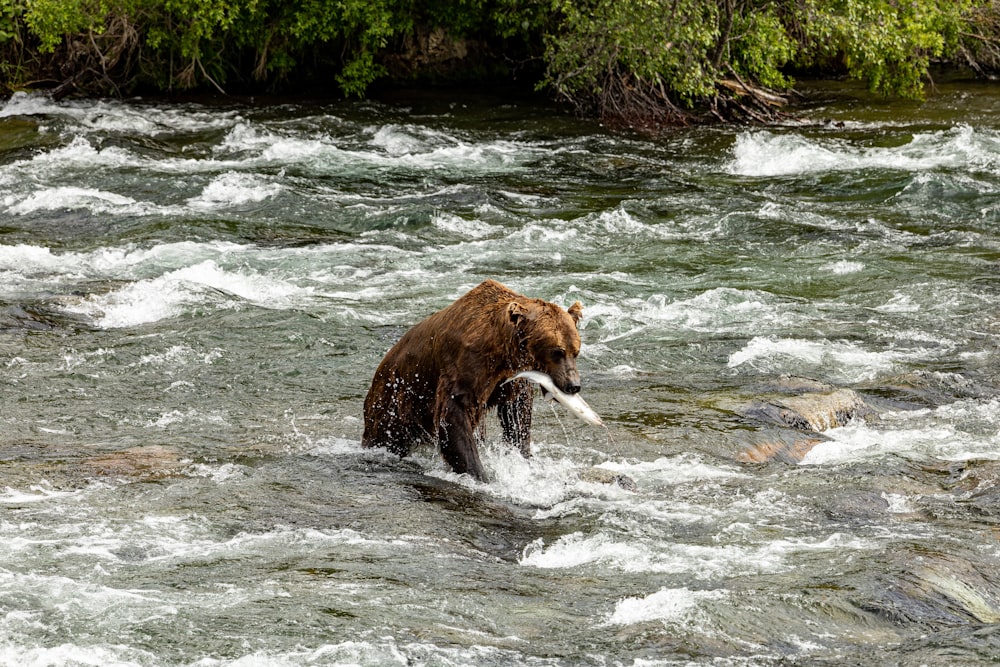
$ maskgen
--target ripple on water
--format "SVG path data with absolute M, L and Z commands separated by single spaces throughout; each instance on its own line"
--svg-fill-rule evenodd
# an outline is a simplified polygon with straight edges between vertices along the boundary
M 0 664 L 217 665 L 403 664 L 524 665 L 838 663 L 987 664 L 997 642 L 985 633 L 1000 609 L 992 531 L 998 478 L 995 263 L 996 128 L 958 118 L 758 129 L 688 128 L 662 139 L 611 136 L 519 101 L 492 99 L 471 109 L 417 100 L 409 107 L 372 102 L 274 107 L 72 101 L 17 94 L 0 106 L 0 133 L 17 132 L 0 166 L 0 383 L 3 387 L 0 504 Z M 493 421 L 483 453 L 489 484 L 453 474 L 429 446 L 404 459 L 360 447 L 362 403 L 376 363 L 404 330 L 488 276 L 562 305 L 582 300 L 584 394 L 610 428 L 595 430 L 538 401 L 531 460 L 500 446 Z M 788 407 L 796 384 L 864 400 L 874 417 L 818 432 L 823 424 L 764 423 L 744 406 L 765 400 Z M 779 444 L 809 442 L 805 459 L 741 456 L 751 442 L 771 436 Z M 600 483 L 617 475 L 634 480 L 634 489 Z

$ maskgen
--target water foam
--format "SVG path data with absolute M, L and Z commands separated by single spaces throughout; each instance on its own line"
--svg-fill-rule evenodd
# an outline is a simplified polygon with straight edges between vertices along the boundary
M 703 603 L 725 599 L 726 595 L 724 591 L 692 591 L 686 588 L 672 589 L 664 588 L 657 592 L 641 598 L 631 597 L 619 601 L 607 622 L 613 625 L 629 625 L 654 621 L 660 621 L 671 625 L 692 626 L 704 626 L 708 620 L 708 615 L 701 610 Z
M 53 500 L 61 500 L 80 495 L 82 491 L 69 491 L 57 490 L 45 485 L 31 485 L 27 491 L 20 490 L 9 487 L 0 492 L 0 505 L 17 505 L 41 503 Z
M 46 211 L 84 209 L 96 214 L 104 214 L 109 213 L 120 214 L 144 212 L 148 210 L 129 197 L 95 189 L 70 186 L 63 186 L 36 191 L 18 201 L 16 196 L 9 195 L 3 199 L 9 213 L 23 215 L 39 211 Z
M 496 140 L 492 142 L 471 144 L 459 141 L 452 145 L 440 146 L 422 153 L 406 154 L 388 161 L 388 165 L 396 165 L 422 171 L 447 169 L 454 170 L 472 170 L 485 173 L 496 172 L 509 172 L 519 169 L 532 154 L 530 147 L 511 141 Z M 387 164 L 384 160 L 374 159 L 376 163 Z
M 0 640 L 0 665 L 15 667 L 143 667 L 159 663 L 156 656 L 139 649 L 118 645 L 85 645 L 66 643 L 53 646 L 22 646 L 12 639 Z
M 218 109 L 202 109 L 193 105 L 175 107 L 151 106 L 107 100 L 73 100 L 56 102 L 47 94 L 16 92 L 0 108 L 0 117 L 21 116 L 42 116 L 60 118 L 71 121 L 74 126 L 67 131 L 75 133 L 90 132 L 133 134 L 148 136 L 181 132 L 196 132 L 227 127 L 240 118 L 238 112 Z
M 294 304 L 298 298 L 312 295 L 312 288 L 301 288 L 282 280 L 261 274 L 226 270 L 211 259 L 198 264 L 169 272 L 156 278 L 141 280 L 105 294 L 92 295 L 77 303 L 63 305 L 65 311 L 86 316 L 101 328 L 116 328 L 136 326 L 179 316 L 196 306 L 210 304 L 218 308 L 235 308 L 246 302 L 262 307 L 284 308 Z
M 559 660 L 523 654 L 513 649 L 477 644 L 466 646 L 400 641 L 391 636 L 382 635 L 372 641 L 349 640 L 334 644 L 323 644 L 313 648 L 301 646 L 288 651 L 260 650 L 234 658 L 204 657 L 188 667 L 327 667 L 332 665 L 358 667 L 365 665 L 391 666 L 428 665 L 549 665 L 554 667 L 563 663 Z M 462 634 L 489 636 L 488 633 L 471 632 L 466 629 Z M 515 637 L 503 639 L 521 641 Z M 453 629 L 440 626 L 439 629 Z
M 673 457 L 662 457 L 652 461 L 630 462 L 602 462 L 598 467 L 624 473 L 633 476 L 647 478 L 656 478 L 672 484 L 684 484 L 694 482 L 746 478 L 746 474 L 730 467 L 720 467 L 706 463 L 693 454 L 683 454 Z
M 220 348 L 215 348 L 208 352 L 199 352 L 186 345 L 174 345 L 162 352 L 143 354 L 138 361 L 133 363 L 129 367 L 142 366 L 182 366 L 192 363 L 201 363 L 209 366 L 226 353 Z
M 839 261 L 824 265 L 822 268 L 829 271 L 835 275 L 847 275 L 861 272 L 866 268 L 864 263 L 862 262 L 847 260 L 839 260 Z
M 419 134 L 409 128 L 387 125 L 373 131 L 368 144 L 359 145 L 355 137 L 339 138 L 324 134 L 290 137 L 279 134 L 243 121 L 232 128 L 218 149 L 218 153 L 242 158 L 242 166 L 289 165 L 320 173 L 344 173 L 391 169 L 426 171 L 456 170 L 485 172 L 508 171 L 518 168 L 531 154 L 531 147 L 514 142 L 502 140 L 487 142 L 468 143 L 455 136 L 428 130 Z
M 1000 420 L 996 416 L 1000 411 L 1000 401 L 995 399 L 986 401 L 961 401 L 931 409 L 902 412 L 891 412 L 881 415 L 881 424 L 873 425 L 860 422 L 824 432 L 831 440 L 819 443 L 802 458 L 801 465 L 838 465 L 893 456 L 900 456 L 915 460 L 939 459 L 960 461 L 974 459 L 1000 460 Z
M 218 413 L 206 414 L 196 409 L 192 408 L 185 411 L 177 410 L 173 410 L 161 413 L 158 417 L 147 422 L 147 427 L 162 429 L 166 429 L 176 424 L 191 424 L 191 423 L 208 425 L 212 427 L 218 427 L 228 425 L 225 415 Z
M 754 337 L 741 349 L 731 354 L 727 364 L 729 368 L 750 367 L 765 373 L 808 373 L 823 370 L 837 378 L 852 382 L 858 382 L 872 379 L 881 373 L 887 372 L 909 355 L 893 350 L 874 352 L 864 349 L 861 345 L 847 341 L 811 340 L 771 337 Z
M 166 278 L 138 282 L 107 294 L 93 295 L 75 304 L 67 304 L 62 307 L 66 312 L 83 315 L 92 320 L 96 326 L 109 329 L 137 326 L 179 316 L 184 312 L 185 306 L 200 302 L 193 293 L 180 282 Z
M 652 295 L 644 302 L 635 302 L 636 311 L 632 316 L 641 323 L 648 325 L 654 324 L 660 326 L 667 324 L 701 332 L 735 331 L 754 332 L 778 325 L 792 325 L 802 318 L 782 308 L 779 300 L 769 293 L 758 290 L 743 290 L 725 287 L 716 287 L 688 299 L 669 301 L 665 295 Z
M 62 109 L 54 104 L 50 96 L 39 94 L 33 94 L 17 91 L 0 107 L 0 117 L 25 116 L 48 114 Z
M 737 136 L 733 151 L 733 161 L 726 167 L 729 173 L 745 176 L 773 176 L 796 175 L 809 172 L 848 168 L 845 164 L 846 157 L 841 147 L 827 148 L 798 134 L 776 134 L 766 131 L 741 133 Z
M 52 273 L 66 268 L 59 255 L 54 254 L 50 248 L 25 244 L 9 245 L 0 244 L 0 270 L 16 273 L 20 275 L 33 275 L 41 273 Z
M 432 218 L 432 224 L 438 229 L 467 238 L 476 239 L 484 238 L 497 233 L 500 228 L 482 221 L 466 219 L 453 214 L 438 212 Z
M 215 241 L 204 243 L 186 241 L 143 248 L 131 245 L 105 248 L 87 252 L 53 252 L 50 248 L 21 244 L 0 246 L 0 272 L 8 274 L 6 286 L 17 289 L 17 281 L 29 279 L 48 283 L 51 290 L 65 284 L 78 285 L 81 280 L 112 281 L 131 281 L 122 287 L 80 299 L 64 297 L 61 306 L 64 311 L 85 316 L 101 327 L 113 328 L 138 325 L 178 316 L 196 307 L 237 308 L 246 303 L 265 308 L 290 308 L 321 295 L 317 290 L 328 281 L 340 287 L 348 279 L 335 272 L 316 270 L 305 276 L 286 271 L 287 278 L 266 267 L 291 261 L 316 268 L 310 257 L 334 257 L 341 252 L 350 252 L 358 246 L 273 249 Z M 369 284 L 353 294 L 343 291 L 322 295 L 332 299 L 355 300 L 374 297 L 380 292 Z
M 918 312 L 922 309 L 919 304 L 914 302 L 913 296 L 899 291 L 896 291 L 892 297 L 885 303 L 874 308 L 876 311 L 884 313 L 913 313 Z
M 792 176 L 807 173 L 830 171 L 850 171 L 868 169 L 890 169 L 916 172 L 953 167 L 967 169 L 971 164 L 986 169 L 994 166 L 1000 153 L 1000 136 L 994 131 L 973 128 L 967 125 L 959 125 L 949 129 L 914 134 L 908 143 L 894 147 L 863 147 L 835 138 L 809 138 L 799 134 L 764 131 L 745 132 L 738 135 L 733 150 L 733 159 L 725 169 L 732 174 L 757 177 Z
M 34 563 L 46 563 L 55 553 L 60 561 L 60 576 L 52 576 L 39 572 L 34 580 L 26 581 L 17 573 L 0 568 L 0 593 L 15 590 L 46 591 L 48 597 L 57 603 L 85 596 L 88 604 L 101 607 L 101 600 L 119 594 L 126 599 L 145 599 L 147 593 L 107 588 L 91 577 L 96 566 L 106 575 L 130 568 L 137 562 L 169 566 L 182 563 L 260 556 L 264 554 L 305 554 L 333 546 L 349 547 L 381 553 L 388 553 L 428 543 L 424 537 L 407 535 L 377 536 L 347 528 L 327 530 L 279 526 L 264 532 L 241 532 L 231 536 L 219 533 L 218 527 L 199 515 L 145 515 L 124 520 L 78 501 L 79 496 L 50 497 L 49 502 L 32 500 L 33 518 L 57 512 L 73 520 L 62 525 L 43 520 L 32 523 L 25 517 L 15 523 L 0 520 L 0 552 L 8 566 L 31 569 Z M 253 472 L 247 467 L 229 464 L 214 467 L 203 464 L 189 464 L 184 472 L 219 486 L 239 483 Z M 93 488 L 76 494 L 92 494 L 105 491 L 110 487 L 95 484 Z
M 76 283 L 82 278 L 102 280 L 127 280 L 178 269 L 210 260 L 220 261 L 224 258 L 240 255 L 259 254 L 263 252 L 253 247 L 221 241 L 204 243 L 186 241 L 160 244 L 146 248 L 133 245 L 99 248 L 93 251 L 77 252 L 54 252 L 51 248 L 26 244 L 8 245 L 0 244 L 0 269 L 23 276 L 46 277 L 56 280 L 65 279 Z
M 789 557 L 804 552 L 871 549 L 873 544 L 853 537 L 837 533 L 822 539 L 777 539 L 766 543 L 741 545 L 733 543 L 722 545 L 687 544 L 670 541 L 640 541 L 630 538 L 618 538 L 602 532 L 587 534 L 577 532 L 561 537 L 549 546 L 541 538 L 531 543 L 525 549 L 519 562 L 523 566 L 544 569 L 574 569 L 584 567 L 610 568 L 629 573 L 681 573 L 699 580 L 707 580 L 725 577 L 787 571 L 791 566 L 788 562 Z
M 201 194 L 188 200 L 188 205 L 196 209 L 208 209 L 242 205 L 261 202 L 274 197 L 281 193 L 284 189 L 282 185 L 271 181 L 267 178 L 259 175 L 229 171 L 214 178 L 203 190 Z
M 597 217 L 596 222 L 609 234 L 617 235 L 640 236 L 647 235 L 651 230 L 657 229 L 646 224 L 625 210 L 619 207 L 611 210 L 601 212 Z
M 434 145 L 446 145 L 454 142 L 451 138 L 443 133 L 424 128 L 420 128 L 413 126 L 403 126 L 392 124 L 385 124 L 369 130 L 375 129 L 371 139 L 372 145 L 383 150 L 389 155 L 396 157 L 424 152 Z
M 615 500 L 627 497 L 630 493 L 614 484 L 597 484 L 580 479 L 581 466 L 579 462 L 568 457 L 555 458 L 547 454 L 544 443 L 533 443 L 533 456 L 527 459 L 517 450 L 499 443 L 485 443 L 480 449 L 480 455 L 491 479 L 487 484 L 476 481 L 468 475 L 459 475 L 451 471 L 435 452 L 429 454 L 429 458 L 423 461 L 428 474 L 525 507 L 558 508 L 565 502 L 575 502 L 582 498 Z
M 28 175 L 37 182 L 42 182 L 70 170 L 78 170 L 115 169 L 127 167 L 140 167 L 146 165 L 146 161 L 127 150 L 116 146 L 97 148 L 87 137 L 76 135 L 64 146 L 40 153 L 31 158 L 10 163 L 4 169 Z

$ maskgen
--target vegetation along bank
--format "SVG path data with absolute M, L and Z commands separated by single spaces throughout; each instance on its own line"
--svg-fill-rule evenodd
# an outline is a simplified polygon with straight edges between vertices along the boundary
M 652 129 L 703 120 L 768 120 L 778 116 L 797 75 L 845 76 L 866 82 L 874 93 L 920 99 L 932 83 L 929 71 L 937 62 L 961 66 L 987 78 L 1000 70 L 1000 0 L 110 0 L 0 0 L 0 90 L 47 89 L 54 95 L 115 95 L 209 89 L 233 93 L 299 93 L 362 96 L 379 84 L 513 82 L 543 90 L 579 112 L 611 124 Z

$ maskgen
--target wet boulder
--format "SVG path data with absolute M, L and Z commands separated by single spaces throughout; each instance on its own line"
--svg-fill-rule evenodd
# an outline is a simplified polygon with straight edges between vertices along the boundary
M 783 431 L 776 429 L 766 429 L 757 433 L 752 442 L 748 443 L 737 453 L 736 458 L 741 463 L 763 463 L 774 461 L 791 464 L 797 464 L 818 444 L 829 439 L 819 433 L 814 436 L 807 436 L 795 431 Z
M 854 419 L 872 416 L 874 412 L 857 393 L 849 389 L 837 389 L 827 392 L 812 392 L 796 396 L 785 397 L 756 402 L 750 405 L 745 412 L 748 416 L 802 430 L 822 431 L 847 425 Z
M 833 428 L 842 427 L 857 419 L 872 420 L 877 413 L 857 392 L 846 388 L 839 388 L 806 378 L 783 376 L 761 391 L 759 396 L 736 407 L 737 413 L 757 424 L 752 440 L 737 454 L 737 460 L 749 463 L 760 463 L 774 460 L 794 464 L 800 462 L 814 446 L 828 439 L 823 432 Z

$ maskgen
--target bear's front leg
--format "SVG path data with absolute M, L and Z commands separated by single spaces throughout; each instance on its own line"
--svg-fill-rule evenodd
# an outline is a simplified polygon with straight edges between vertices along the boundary
M 530 438 L 534 390 L 531 384 L 526 380 L 519 379 L 512 382 L 502 384 L 495 389 L 493 402 L 496 406 L 498 418 L 502 428 L 505 440 L 512 446 L 518 448 L 523 456 L 528 459 L 531 455 Z
M 438 440 L 442 455 L 453 470 L 458 474 L 468 473 L 480 481 L 489 482 L 480 459 L 476 442 L 476 430 L 483 413 L 482 407 L 475 405 L 467 405 L 468 394 L 454 394 L 443 386 L 439 386 L 435 413 L 438 426 Z

